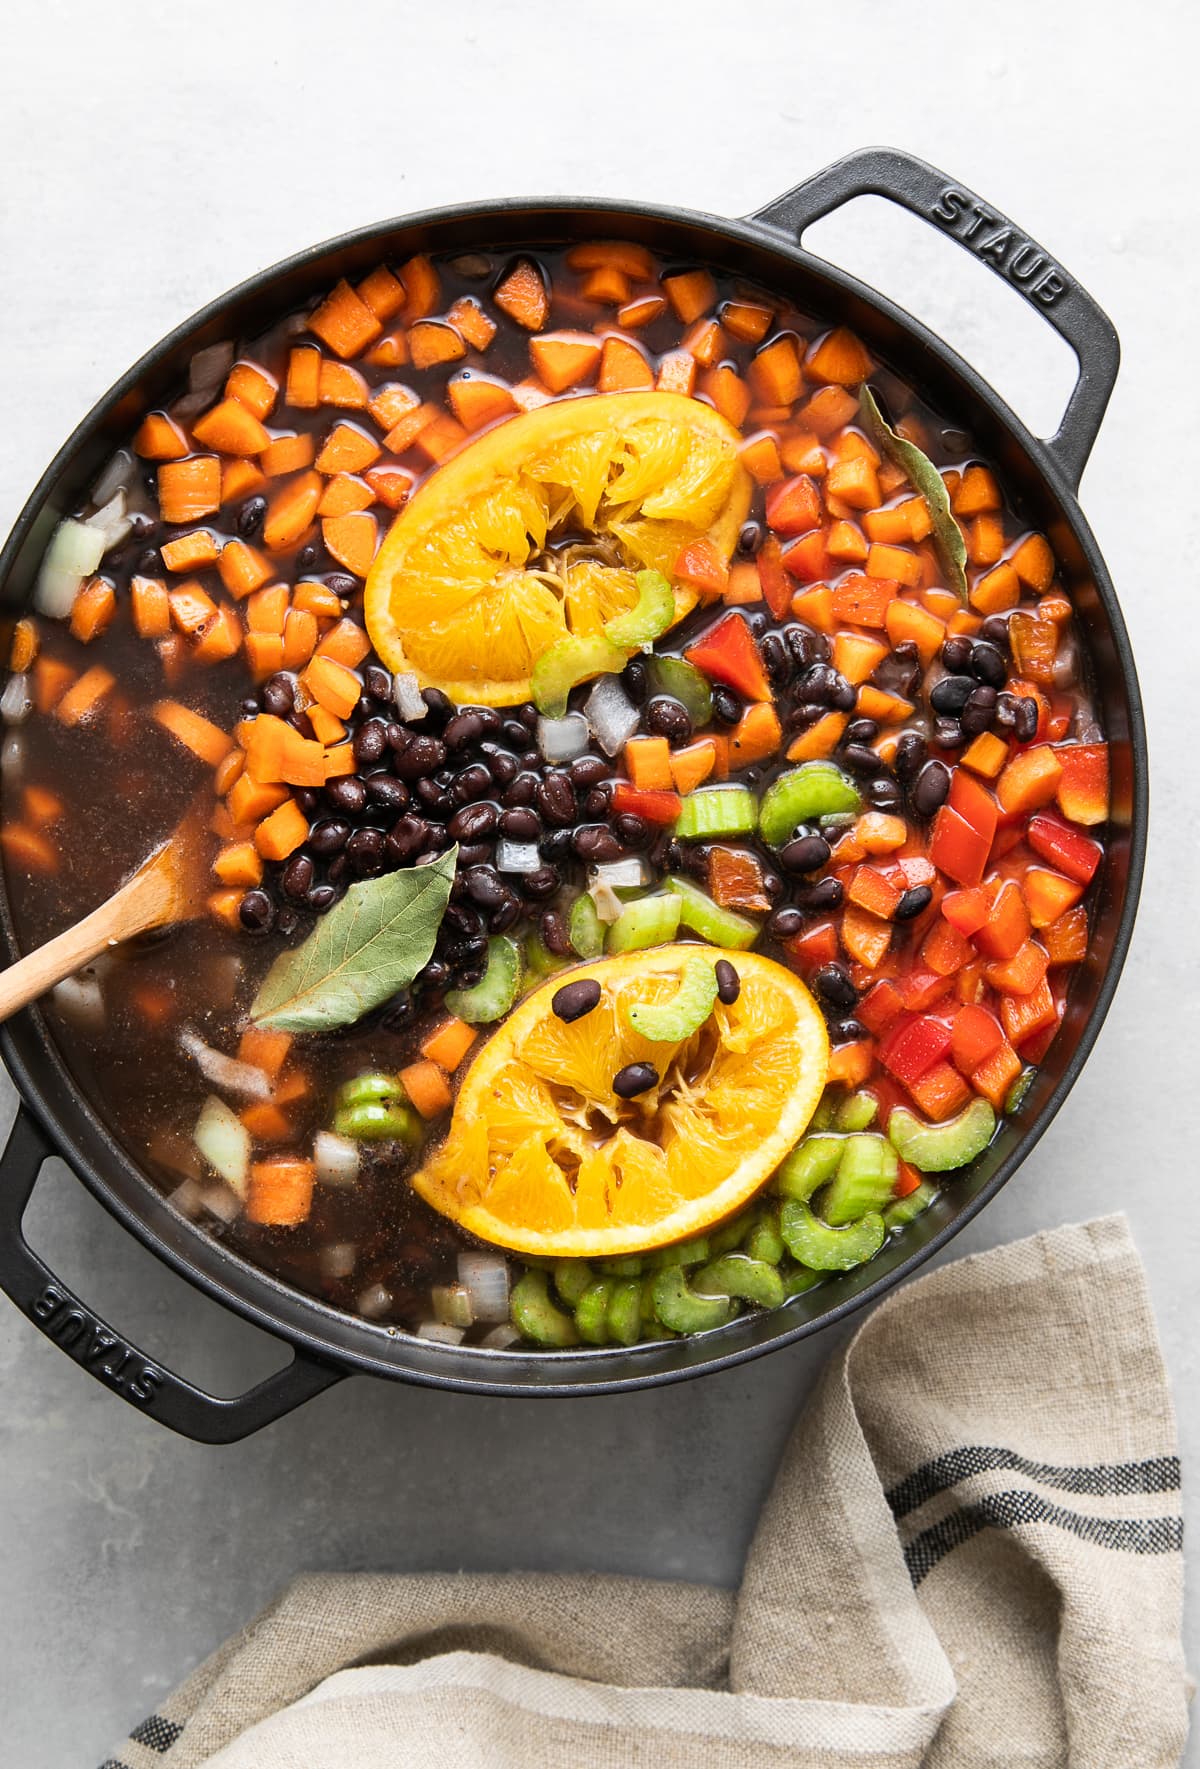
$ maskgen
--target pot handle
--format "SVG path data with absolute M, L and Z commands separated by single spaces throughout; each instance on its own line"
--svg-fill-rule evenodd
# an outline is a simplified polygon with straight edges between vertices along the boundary
M 915 156 L 890 148 L 869 148 L 839 160 L 745 219 L 799 239 L 807 227 L 857 196 L 883 196 L 945 232 L 1022 295 L 1071 346 L 1081 371 L 1058 430 L 1048 443 L 1073 488 L 1077 487 L 1097 434 L 1117 376 L 1120 353 L 1116 330 L 1100 306 L 1039 244 L 971 190 Z
M 176 1433 L 202 1443 L 231 1443 L 252 1434 L 340 1380 L 344 1372 L 297 1349 L 293 1361 L 242 1395 L 228 1399 L 209 1394 L 146 1355 L 112 1329 L 53 1274 L 24 1238 L 23 1217 L 46 1158 L 55 1151 L 28 1110 L 21 1106 L 0 1161 L 0 1287 L 46 1337 L 55 1342 L 96 1379 Z

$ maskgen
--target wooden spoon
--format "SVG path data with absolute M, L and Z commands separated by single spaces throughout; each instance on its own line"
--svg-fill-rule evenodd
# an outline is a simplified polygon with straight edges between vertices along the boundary
M 211 839 L 206 822 L 211 811 L 211 794 L 196 801 L 161 847 L 108 900 L 81 921 L 0 972 L 0 1021 L 41 995 L 109 947 L 155 928 L 195 918 L 203 911 L 207 892 L 206 861 Z

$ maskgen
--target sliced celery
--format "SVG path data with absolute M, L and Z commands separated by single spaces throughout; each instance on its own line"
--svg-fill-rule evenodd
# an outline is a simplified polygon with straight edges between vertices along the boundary
M 582 1296 L 594 1280 L 594 1273 L 586 1260 L 565 1257 L 555 1260 L 553 1267 L 553 1278 L 555 1290 L 563 1303 L 572 1310 L 577 1306 Z
M 848 1227 L 837 1228 L 818 1219 L 805 1201 L 789 1198 L 781 1209 L 781 1230 L 788 1249 L 799 1263 L 819 1271 L 846 1271 L 873 1257 L 883 1242 L 886 1232 L 883 1217 L 877 1212 L 869 1213 Z
M 602 635 L 572 636 L 557 640 L 537 660 L 531 673 L 531 692 L 535 706 L 545 717 L 560 718 L 567 712 L 569 692 L 579 684 L 601 675 L 620 673 L 628 659 L 628 652 L 614 645 Z
M 773 1189 L 785 1198 L 807 1200 L 822 1185 L 832 1179 L 840 1162 L 845 1139 L 838 1135 L 810 1134 L 787 1156 L 777 1171 L 773 1183 Z
M 641 1278 L 645 1268 L 645 1259 L 640 1255 L 627 1255 L 601 1260 L 599 1268 L 603 1275 L 619 1278 Z
M 1004 1108 L 1006 1114 L 1015 1113 L 1023 1101 L 1033 1081 L 1036 1071 L 1033 1066 L 1026 1066 L 1012 1083 L 1005 1097 Z
M 492 1023 L 502 1017 L 511 1007 L 517 995 L 521 978 L 522 958 L 520 946 L 507 935 L 489 936 L 487 966 L 481 980 L 470 988 L 447 991 L 444 1004 L 451 1013 L 470 1024 Z
M 635 580 L 638 590 L 638 601 L 634 608 L 607 621 L 604 629 L 606 638 L 615 646 L 632 651 L 649 645 L 669 628 L 674 621 L 676 608 L 674 591 L 666 577 L 657 570 L 638 571 Z
M 753 1225 L 754 1219 L 750 1213 L 743 1211 L 709 1233 L 710 1254 L 714 1257 L 739 1248 Z
M 712 692 L 710 682 L 696 667 L 685 659 L 655 655 L 647 659 L 652 693 L 676 698 L 688 712 L 696 729 L 706 726 L 712 718 Z
M 753 833 L 756 826 L 756 806 L 754 796 L 746 787 L 734 785 L 700 788 L 685 797 L 675 828 L 676 837 L 687 840 Z
M 707 1236 L 697 1236 L 690 1240 L 660 1249 L 650 1256 L 655 1268 L 664 1269 L 679 1266 L 688 1266 L 706 1261 L 710 1256 L 710 1246 Z
M 922 1122 L 904 1107 L 894 1107 L 889 1119 L 888 1136 L 899 1156 L 923 1172 L 941 1172 L 964 1166 L 986 1148 L 995 1130 L 996 1120 L 994 1111 L 988 1100 L 976 1098 L 954 1117 L 942 1123 L 933 1125 Z
M 810 1132 L 825 1131 L 834 1128 L 834 1123 L 838 1101 L 836 1089 L 826 1089 L 814 1112 L 809 1128 Z
M 568 913 L 568 936 L 574 950 L 581 959 L 590 959 L 600 956 L 604 949 L 605 928 L 600 920 L 593 898 L 585 892 L 573 900 Z
M 763 796 L 759 816 L 759 831 L 764 843 L 777 847 L 786 844 L 800 824 L 809 823 L 820 817 L 859 810 L 861 801 L 857 786 L 831 762 L 813 760 L 778 776 Z
M 772 1264 L 738 1253 L 730 1253 L 701 1268 L 692 1278 L 692 1289 L 697 1295 L 735 1297 L 769 1308 L 780 1306 L 785 1297 L 782 1280 Z
M 803 1266 L 792 1266 L 781 1273 L 786 1300 L 811 1289 L 822 1281 L 822 1273 Z
M 681 902 L 680 922 L 713 945 L 730 950 L 743 950 L 751 946 L 758 937 L 759 925 L 749 918 L 719 906 L 703 891 L 689 880 L 673 875 L 664 880 L 668 890 L 677 895 Z
M 658 1272 L 653 1285 L 653 1298 L 656 1317 L 666 1326 L 677 1332 L 687 1334 L 702 1332 L 724 1325 L 733 1318 L 736 1307 L 728 1295 L 709 1296 L 699 1295 L 692 1289 L 682 1267 L 674 1266 Z
M 822 1215 L 832 1227 L 842 1227 L 880 1209 L 892 1199 L 898 1172 L 898 1158 L 890 1143 L 881 1134 L 857 1133 L 845 1137 L 837 1171 L 822 1200 Z
M 938 1188 L 930 1182 L 923 1180 L 912 1192 L 890 1204 L 884 1212 L 885 1225 L 889 1231 L 909 1223 L 930 1206 L 939 1194 Z
M 416 1113 L 398 1098 L 390 1101 L 364 1099 L 338 1108 L 333 1114 L 332 1127 L 335 1134 L 358 1142 L 401 1141 L 412 1145 L 421 1139 L 421 1123 Z
M 644 897 L 627 904 L 608 929 L 606 949 L 609 954 L 646 949 L 670 942 L 677 934 L 680 918 L 680 905 L 677 897 L 669 892 Z
M 742 1249 L 751 1259 L 763 1261 L 771 1265 L 777 1265 L 784 1254 L 784 1245 L 779 1226 L 778 1212 L 774 1209 L 766 1209 L 754 1222 L 744 1239 Z
M 584 1342 L 596 1345 L 606 1343 L 608 1336 L 608 1310 L 614 1288 L 614 1281 L 605 1277 L 592 1282 L 583 1294 L 575 1308 L 575 1323 L 578 1334 Z
M 679 985 L 674 998 L 660 1003 L 626 1003 L 624 1012 L 630 1026 L 644 1037 L 657 1042 L 677 1042 L 689 1037 L 705 1023 L 711 1014 L 717 998 L 717 986 L 713 961 L 697 956 L 687 958 L 683 963 Z
M 578 1344 L 578 1335 L 573 1318 L 559 1309 L 549 1295 L 547 1273 L 538 1269 L 527 1269 L 512 1289 L 510 1299 L 510 1319 L 524 1337 L 546 1347 L 561 1348 Z
M 871 1093 L 859 1091 L 848 1096 L 837 1106 L 834 1117 L 835 1127 L 841 1131 L 854 1132 L 866 1130 L 874 1121 L 878 1111 L 878 1102 Z
M 614 1283 L 608 1306 L 606 1324 L 608 1337 L 620 1344 L 629 1345 L 636 1343 L 641 1334 L 641 1285 L 635 1278 Z

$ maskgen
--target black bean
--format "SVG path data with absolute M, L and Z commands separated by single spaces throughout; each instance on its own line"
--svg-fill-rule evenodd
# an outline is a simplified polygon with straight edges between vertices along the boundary
M 902 807 L 903 797 L 900 787 L 895 781 L 887 777 L 879 777 L 868 782 L 866 788 L 866 796 L 875 809 L 885 812 L 899 811 Z
M 643 658 L 635 657 L 630 659 L 621 673 L 621 683 L 633 705 L 641 705 L 645 700 L 649 691 L 649 671 Z
M 971 672 L 978 681 L 995 689 L 1001 688 L 1006 680 L 1007 668 L 1004 655 L 998 646 L 984 640 L 977 640 L 973 647 L 969 667 Z
M 932 742 L 941 749 L 950 749 L 959 747 L 964 740 L 962 726 L 958 720 L 947 717 L 939 717 L 935 720 L 931 736 Z
M 843 741 L 848 744 L 871 744 L 878 735 L 878 725 L 876 721 L 866 718 L 860 718 L 850 721 L 843 735 Z
M 613 828 L 614 832 L 624 847 L 633 851 L 642 851 L 647 845 L 650 838 L 650 827 L 642 817 L 631 813 L 622 813 L 614 819 Z
M 446 754 L 444 746 L 439 740 L 423 733 L 413 734 L 408 744 L 397 754 L 393 764 L 394 770 L 402 779 L 411 780 L 430 775 L 444 763 Z
M 970 639 L 962 635 L 955 635 L 946 639 L 941 648 L 941 660 L 946 670 L 952 673 L 960 673 L 966 670 L 970 662 L 972 647 Z
M 780 850 L 779 857 L 783 866 L 790 872 L 803 874 L 817 870 L 829 860 L 831 853 L 830 843 L 819 834 L 813 833 L 800 836 L 790 841 Z
M 543 859 L 552 862 L 564 861 L 572 851 L 573 833 L 572 828 L 559 828 L 549 832 L 541 838 L 539 845 Z
M 768 632 L 762 640 L 761 647 L 762 658 L 771 682 L 777 689 L 783 687 L 789 680 L 792 672 L 793 664 L 787 645 L 781 632 Z
M 1014 728 L 1014 733 L 1019 743 L 1029 743 L 1036 737 L 1040 714 L 1038 702 L 1031 697 L 1022 697 L 1018 700 Z
M 284 868 L 280 878 L 280 884 L 284 895 L 295 901 L 302 901 L 306 899 L 314 879 L 314 866 L 312 860 L 304 852 L 298 852 L 291 857 Z
M 542 913 L 539 924 L 539 930 L 542 941 L 549 952 L 556 956 L 568 956 L 572 951 L 566 918 L 558 909 L 548 909 Z
M 762 869 L 762 888 L 769 901 L 774 904 L 784 895 L 787 888 L 786 883 L 782 875 L 772 867 L 765 865 Z
M 365 807 L 367 800 L 366 789 L 361 779 L 354 775 L 347 775 L 330 781 L 324 789 L 326 800 L 334 809 L 354 815 L 360 814 Z
M 536 813 L 527 807 L 516 807 L 502 811 L 499 817 L 499 829 L 504 836 L 514 841 L 536 841 L 541 834 L 541 823 Z
M 554 993 L 551 1004 L 554 1014 L 563 1022 L 572 1023 L 586 1016 L 599 1004 L 602 992 L 600 983 L 588 977 L 563 985 Z
M 260 692 L 261 703 L 264 711 L 276 717 L 284 718 L 293 711 L 296 685 L 295 677 L 287 673 L 280 672 L 272 676 L 264 683 Z
M 416 1005 L 409 989 L 403 989 L 393 996 L 384 1009 L 380 1023 L 383 1029 L 392 1032 L 403 1031 L 415 1017 Z
M 449 789 L 451 799 L 457 804 L 464 805 L 480 799 L 491 793 L 495 783 L 489 769 L 481 762 L 474 762 L 463 768 L 454 778 Z
M 530 772 L 522 772 L 517 774 L 505 789 L 502 795 L 502 803 L 508 807 L 527 806 L 533 803 L 538 778 Z
M 824 707 L 831 706 L 838 673 L 828 663 L 818 662 L 811 665 L 795 683 L 796 698 Z
M 319 550 L 316 544 L 310 542 L 300 549 L 296 556 L 295 562 L 297 570 L 301 573 L 309 572 L 317 565 Z
M 752 519 L 743 524 L 738 534 L 737 548 L 739 555 L 744 558 L 752 558 L 757 555 L 763 544 L 765 537 L 765 532 L 761 523 Z
M 440 959 L 435 958 L 428 963 L 420 974 L 427 994 L 437 993 L 448 987 L 452 979 L 450 967 Z
M 543 900 L 555 894 L 561 882 L 559 871 L 554 865 L 544 864 L 528 873 L 524 874 L 518 880 L 520 891 L 525 898 L 535 901 Z
M 238 534 L 248 540 L 255 534 L 265 517 L 267 505 L 266 498 L 260 495 L 256 495 L 247 499 L 239 508 L 236 524 Z
M 266 933 L 275 922 L 275 906 L 267 892 L 260 889 L 254 889 L 245 893 L 239 906 L 239 918 L 242 925 L 247 931 L 254 933 Z
M 797 902 L 804 912 L 810 914 L 818 914 L 835 910 L 841 906 L 844 898 L 844 888 L 839 878 L 827 877 L 797 893 Z
M 314 734 L 307 711 L 294 708 L 286 717 L 286 722 L 306 738 L 312 738 Z
M 818 659 L 813 643 L 815 635 L 812 630 L 801 623 L 791 623 L 781 630 L 793 662 L 799 667 L 805 667 Z
M 448 750 L 455 751 L 479 740 L 483 736 L 484 726 L 475 709 L 469 708 L 461 711 L 451 718 L 444 729 L 442 740 Z
M 414 734 L 405 725 L 393 719 L 386 724 L 386 734 L 389 747 L 392 751 L 398 754 L 406 750 Z
M 494 708 L 489 706 L 478 706 L 466 710 L 473 711 L 481 722 L 483 737 L 493 739 L 499 736 L 502 730 L 504 722 L 504 716 Z
M 410 814 L 403 816 L 394 824 L 385 844 L 385 849 L 388 859 L 394 864 L 407 864 L 425 849 L 430 830 L 429 825 L 424 818 Z
M 308 892 L 307 905 L 310 909 L 319 914 L 326 913 L 337 899 L 339 893 L 334 886 L 326 883 L 315 886 Z
M 507 932 L 520 918 L 523 912 L 523 906 L 517 894 L 505 887 L 504 896 L 490 912 L 489 921 L 490 930 L 496 934 Z
M 665 839 L 660 838 L 660 844 L 653 857 L 655 864 L 668 871 L 678 871 L 685 866 L 685 850 L 683 844 L 673 837 L 666 836 L 664 831 Z
M 858 993 L 845 967 L 839 963 L 831 962 L 821 967 L 812 978 L 812 984 L 819 996 L 832 1007 L 844 1012 L 853 1008 L 858 1002 Z
M 458 851 L 458 864 L 464 868 L 491 862 L 494 852 L 492 842 L 484 840 L 472 843 L 462 844 Z
M 471 868 L 465 874 L 467 890 L 472 900 L 486 910 L 490 910 L 505 898 L 507 888 L 493 866 L 483 865 Z
M 835 711 L 847 713 L 853 710 L 857 703 L 858 689 L 838 672 L 834 671 L 834 681 L 829 703 Z
M 707 844 L 693 844 L 684 844 L 682 862 L 683 870 L 689 875 L 707 884 L 710 849 Z
M 613 1091 L 618 1097 L 630 1099 L 646 1092 L 657 1085 L 659 1078 L 657 1070 L 650 1064 L 645 1062 L 627 1064 L 614 1076 L 612 1084 Z
M 989 728 L 995 715 L 997 696 L 996 688 L 982 683 L 969 696 L 963 708 L 960 719 L 964 733 L 971 736 L 978 735 Z
M 994 722 L 1000 727 L 1006 729 L 1012 729 L 1016 722 L 1018 702 L 1016 696 L 1007 691 L 1001 691 L 998 695 Z
M 480 745 L 480 754 L 485 761 L 497 785 L 502 788 L 510 784 L 519 771 L 519 764 L 515 756 L 495 744 L 484 743 Z
M 836 1045 L 864 1040 L 868 1035 L 865 1026 L 856 1018 L 848 1018 L 830 1023 L 828 1030 L 831 1042 Z
M 375 875 L 383 870 L 386 838 L 382 830 L 368 827 L 355 830 L 347 841 L 345 853 L 354 871 L 363 877 Z
M 536 707 L 532 702 L 527 702 L 517 708 L 515 716 L 522 722 L 528 731 L 535 731 L 540 716 Z
M 693 727 L 691 718 L 683 704 L 672 696 L 660 695 L 649 700 L 643 715 L 643 723 L 646 730 L 654 735 L 665 737 L 669 742 L 680 744 L 688 742 L 692 735 Z
M 389 672 L 378 664 L 368 663 L 363 668 L 364 685 L 368 694 L 378 701 L 386 703 L 392 701 L 393 689 L 393 680 Z
M 783 722 L 785 730 L 792 732 L 802 730 L 811 726 L 824 716 L 825 710 L 822 706 L 809 702 L 802 702 L 790 708 Z
M 610 776 L 610 766 L 602 758 L 592 755 L 584 755 L 577 758 L 571 763 L 568 771 L 577 790 L 583 790 L 593 787 Z
M 455 711 L 454 703 L 441 690 L 430 686 L 421 692 L 428 710 L 427 721 L 434 729 L 441 730 L 454 715 Z
M 864 745 L 850 744 L 840 751 L 840 759 L 851 772 L 864 777 L 872 777 L 886 772 L 886 764 L 876 751 Z
M 344 572 L 333 571 L 325 574 L 324 580 L 325 586 L 343 599 L 348 599 L 355 595 L 359 587 L 357 581 L 351 576 Z
M 616 835 L 607 826 L 600 824 L 587 824 L 574 829 L 571 838 L 571 845 L 579 858 L 593 864 L 612 861 L 621 857 L 623 851 L 622 846 Z
M 458 934 L 469 937 L 479 935 L 483 928 L 483 918 L 479 910 L 468 901 L 449 904 L 444 914 L 444 924 Z
M 332 884 L 339 885 L 349 878 L 351 873 L 350 863 L 343 852 L 336 855 L 329 862 L 326 868 L 326 880 Z
M 293 794 L 297 804 L 309 817 L 317 810 L 320 803 L 320 795 L 317 789 L 302 787 L 294 787 Z
M 893 763 L 897 776 L 903 781 L 908 781 L 915 777 L 927 758 L 927 746 L 924 738 L 917 731 L 905 731 L 898 739 Z
M 951 781 L 950 769 L 940 760 L 930 760 L 922 768 L 912 788 L 912 806 L 920 817 L 931 818 L 948 796 Z
M 526 748 L 528 740 L 528 734 L 525 727 L 520 720 L 510 717 L 502 722 L 500 738 L 511 750 L 521 751 Z
M 742 709 L 738 696 L 724 685 L 718 684 L 713 687 L 712 692 L 713 717 L 718 724 L 725 726 L 734 726 L 740 721 Z
M 574 821 L 576 814 L 576 798 L 569 774 L 564 771 L 555 769 L 548 772 L 539 783 L 534 793 L 534 801 L 539 812 L 547 824 L 565 827 Z
M 975 686 L 973 677 L 963 674 L 950 674 L 940 679 L 930 691 L 929 702 L 933 711 L 939 714 L 953 717 L 959 714 Z
M 261 709 L 259 702 L 256 698 L 247 698 L 240 701 L 240 713 L 247 719 L 252 720 L 257 717 Z
M 450 795 L 432 779 L 422 778 L 415 783 L 414 794 L 425 812 L 431 817 L 444 821 L 451 815 L 455 807 Z
M 719 959 L 714 966 L 714 973 L 717 984 L 718 999 L 725 1005 L 731 1005 L 738 1000 L 740 992 L 740 975 L 732 963 L 726 959 Z
M 461 807 L 450 819 L 447 826 L 448 832 L 454 841 L 465 844 L 480 843 L 493 834 L 501 817 L 495 805 L 489 802 L 480 802 Z
M 366 775 L 364 779 L 369 801 L 395 817 L 408 808 L 410 796 L 406 787 L 385 771 L 379 770 Z
M 387 734 L 385 721 L 377 719 L 371 719 L 359 726 L 354 736 L 353 749 L 355 760 L 359 765 L 369 766 L 378 762 L 387 749 Z
M 933 896 L 931 888 L 925 884 L 905 890 L 893 913 L 892 919 L 898 922 L 905 922 L 916 918 L 931 904 Z
M 544 764 L 544 759 L 538 749 L 534 747 L 523 751 L 518 758 L 520 766 L 524 769 L 529 771 L 538 772 Z
M 786 906 L 774 910 L 768 919 L 766 926 L 767 933 L 775 939 L 784 940 L 802 932 L 804 924 L 804 916 L 800 909 L 792 906 Z
M 984 620 L 979 631 L 978 638 L 1000 650 L 1003 656 L 1010 650 L 1010 638 L 1008 616 L 1001 614 L 992 614 Z

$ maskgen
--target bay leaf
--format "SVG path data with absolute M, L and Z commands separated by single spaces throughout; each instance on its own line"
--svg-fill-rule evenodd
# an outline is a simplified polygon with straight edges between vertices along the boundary
M 310 936 L 298 947 L 279 956 L 266 976 L 251 1008 L 251 1018 L 257 1026 L 289 1032 L 324 1032 L 351 1025 L 409 983 L 430 959 L 454 878 L 458 848 L 453 847 L 432 863 L 395 871 L 351 885 L 340 902 L 324 916 Z
M 864 381 L 859 390 L 860 405 L 866 427 L 876 445 L 905 471 L 914 487 L 925 499 L 932 517 L 934 541 L 947 577 L 947 586 L 955 591 L 963 602 L 967 604 L 966 547 L 961 529 L 951 510 L 950 499 L 940 472 L 919 447 L 897 434 L 886 421 L 868 385 Z

